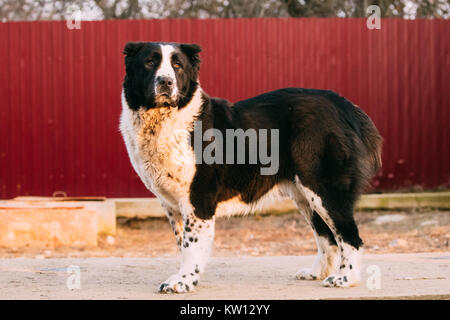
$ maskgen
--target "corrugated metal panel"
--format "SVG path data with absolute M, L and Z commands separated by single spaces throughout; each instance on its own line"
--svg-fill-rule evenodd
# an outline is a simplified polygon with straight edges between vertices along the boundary
M 449 96 L 447 91 L 450 78 L 450 22 L 443 20 L 382 20 L 382 30 L 367 30 L 364 19 L 226 19 L 222 20 L 167 20 L 82 22 L 80 30 L 68 30 L 64 22 L 0 23 L 0 57 L 2 64 L 0 75 L 1 124 L 0 131 L 0 197 L 7 198 L 22 195 L 50 195 L 58 189 L 72 196 L 100 195 L 114 197 L 145 196 L 149 194 L 131 168 L 118 128 L 121 84 L 124 74 L 122 48 L 128 40 L 196 42 L 203 47 L 202 57 L 201 84 L 210 95 L 223 97 L 233 101 L 250 97 L 266 91 L 284 87 L 324 88 L 334 90 L 347 97 L 366 111 L 374 120 L 385 140 L 383 170 L 373 183 L 380 189 L 408 188 L 417 185 L 426 188 L 450 185 Z

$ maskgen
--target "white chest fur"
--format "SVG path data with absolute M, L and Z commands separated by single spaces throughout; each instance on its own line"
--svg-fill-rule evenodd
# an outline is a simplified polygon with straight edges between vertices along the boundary
M 137 111 L 130 110 L 122 91 L 122 104 L 123 108 L 120 123 L 120 128 L 133 167 L 147 188 L 151 191 L 163 202 L 169 206 L 178 206 L 178 201 L 188 196 L 190 185 L 195 173 L 195 163 L 194 152 L 189 139 L 196 118 L 200 112 L 202 103 L 200 87 L 195 93 L 190 103 L 180 110 L 173 108 L 160 108 L 148 109 L 142 108 Z

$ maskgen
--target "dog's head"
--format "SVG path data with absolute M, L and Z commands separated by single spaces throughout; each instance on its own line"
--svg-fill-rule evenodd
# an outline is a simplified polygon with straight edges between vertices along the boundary
M 124 82 L 124 86 L 125 96 L 129 106 L 135 110 L 142 106 L 149 108 L 162 107 L 175 107 L 182 108 L 189 102 L 198 85 L 198 76 L 200 60 L 198 55 L 201 49 L 198 45 L 194 44 L 160 43 L 148 42 L 131 42 L 126 44 L 124 51 L 125 56 L 126 76 Z

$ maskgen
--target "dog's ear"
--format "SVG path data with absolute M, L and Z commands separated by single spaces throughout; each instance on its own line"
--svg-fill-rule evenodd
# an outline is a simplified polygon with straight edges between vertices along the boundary
M 125 46 L 123 53 L 124 54 L 128 57 L 135 56 L 139 51 L 145 44 L 145 42 L 128 42 Z
M 181 51 L 185 53 L 188 57 L 190 59 L 191 63 L 194 68 L 199 68 L 200 61 L 199 54 L 201 52 L 201 48 L 199 45 L 195 44 L 180 44 L 180 47 Z

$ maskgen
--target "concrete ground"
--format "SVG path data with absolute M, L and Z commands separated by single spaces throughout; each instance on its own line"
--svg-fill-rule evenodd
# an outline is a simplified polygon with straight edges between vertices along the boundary
M 409 298 L 450 299 L 450 252 L 439 253 L 364 255 L 363 282 L 360 287 L 343 289 L 322 287 L 319 281 L 298 281 L 293 276 L 299 268 L 308 267 L 313 263 L 314 256 L 281 256 L 212 258 L 204 275 L 195 292 L 176 295 L 161 295 L 156 292 L 160 283 L 177 270 L 180 258 L 66 258 L 34 259 L 24 258 L 0 259 L 0 299 L 333 299 L 348 298 L 353 299 L 368 298 L 383 299 Z M 77 287 L 77 279 L 79 279 L 80 289 L 69 289 L 67 285 Z M 376 289 L 377 283 L 376 279 L 378 270 L 380 288 Z M 81 272 L 77 278 L 77 266 Z M 67 273 L 68 268 L 74 272 Z

